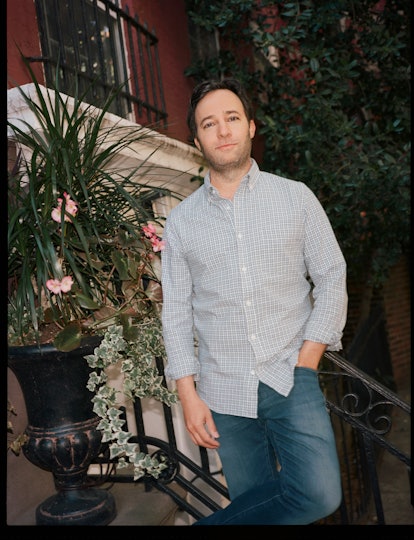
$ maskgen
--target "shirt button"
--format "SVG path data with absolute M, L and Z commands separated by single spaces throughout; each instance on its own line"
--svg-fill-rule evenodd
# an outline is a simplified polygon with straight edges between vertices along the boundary
M 242 268 L 241 266 L 241 271 L 244 272 L 246 272 L 246 268 L 244 265 Z
M 251 306 L 251 302 L 252 301 L 248 300 L 245 302 L 246 306 Z
M 251 340 L 255 340 L 256 339 L 256 335 L 254 334 L 251 335 Z
M 250 373 L 251 375 L 255 375 L 255 370 L 251 370 Z
M 240 233 L 237 235 L 238 239 L 241 239 L 242 238 L 242 234 Z

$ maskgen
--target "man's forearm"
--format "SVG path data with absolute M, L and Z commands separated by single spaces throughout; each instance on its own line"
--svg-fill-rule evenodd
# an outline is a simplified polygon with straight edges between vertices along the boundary
M 297 366 L 304 367 L 308 367 L 316 370 L 323 355 L 328 345 L 321 343 L 305 340 L 299 352 Z

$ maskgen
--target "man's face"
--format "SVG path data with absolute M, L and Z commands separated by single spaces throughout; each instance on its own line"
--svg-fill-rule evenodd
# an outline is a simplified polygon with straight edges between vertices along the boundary
M 241 101 L 232 91 L 219 89 L 208 93 L 198 104 L 195 111 L 195 119 L 197 130 L 197 135 L 194 141 L 197 147 L 204 155 L 211 169 L 222 171 L 230 170 L 235 167 L 240 167 L 250 160 L 251 148 L 251 140 L 255 133 L 255 125 L 253 120 L 248 121 Z

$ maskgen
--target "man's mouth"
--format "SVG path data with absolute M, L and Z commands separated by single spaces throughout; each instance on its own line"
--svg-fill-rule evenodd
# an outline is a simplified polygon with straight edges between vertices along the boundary
M 226 143 L 216 147 L 216 149 L 220 150 L 224 150 L 232 148 L 237 145 L 235 144 L 237 143 Z

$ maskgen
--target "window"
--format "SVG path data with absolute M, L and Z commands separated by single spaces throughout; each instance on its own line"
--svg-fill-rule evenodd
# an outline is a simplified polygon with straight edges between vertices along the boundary
M 42 52 L 47 84 L 53 83 L 56 76 L 56 67 L 59 66 L 59 89 L 73 96 L 77 85 L 79 94 L 88 91 L 85 100 L 92 104 L 101 105 L 112 89 L 122 86 L 122 90 L 112 105 L 111 112 L 128 119 L 145 124 L 153 124 L 166 118 L 165 108 L 158 61 L 157 38 L 119 6 L 119 2 L 115 3 L 108 0 L 35 0 L 38 20 Z

